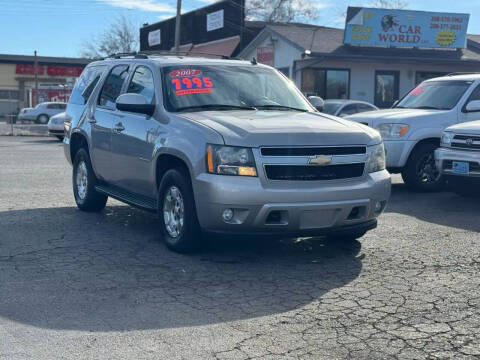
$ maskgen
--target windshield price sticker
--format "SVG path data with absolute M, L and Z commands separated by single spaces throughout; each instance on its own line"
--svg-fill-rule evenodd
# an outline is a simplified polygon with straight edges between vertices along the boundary
M 171 79 L 172 86 L 177 96 L 191 94 L 212 93 L 213 84 L 209 77 L 199 77 L 195 76 L 193 77 L 187 77 L 175 78 Z
M 202 74 L 202 72 L 201 70 L 193 69 L 178 69 L 170 72 L 169 76 L 173 78 L 176 77 L 185 77 L 198 76 Z
M 414 89 L 413 89 L 410 94 L 416 96 L 420 95 L 425 89 L 424 87 L 418 87 Z

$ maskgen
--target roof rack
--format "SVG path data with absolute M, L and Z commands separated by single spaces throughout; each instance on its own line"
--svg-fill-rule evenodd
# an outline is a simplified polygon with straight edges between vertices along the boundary
M 148 57 L 147 55 L 135 52 L 124 52 L 122 53 L 117 53 L 107 56 L 107 58 L 111 58 L 118 59 L 128 57 L 133 57 L 139 59 L 147 59 Z
M 226 55 L 210 53 L 199 52 L 192 50 L 173 51 L 165 50 L 148 50 L 137 53 L 140 55 L 149 56 L 147 55 L 152 55 L 175 56 L 213 56 L 218 57 L 222 59 L 236 59 Z
M 480 74 L 480 72 L 455 72 L 447 74 L 447 76 L 465 75 L 469 75 Z

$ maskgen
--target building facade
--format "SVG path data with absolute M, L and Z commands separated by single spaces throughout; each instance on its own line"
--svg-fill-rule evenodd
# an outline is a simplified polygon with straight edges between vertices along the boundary
M 84 67 L 89 63 L 89 59 L 84 59 L 38 56 L 38 86 L 39 90 L 38 95 L 35 92 L 35 79 L 34 56 L 14 55 L 10 55 L 0 54 L 0 119 L 4 120 L 9 115 L 17 114 L 19 110 L 24 107 L 32 106 L 33 102 L 52 101 L 67 101 L 73 85 L 76 79 L 81 73 Z
M 455 72 L 480 72 L 480 35 L 468 35 L 467 46 L 463 49 L 433 49 L 373 47 L 344 45 L 344 29 L 301 24 L 266 24 L 262 31 L 237 56 L 246 59 L 253 59 L 273 66 L 291 78 L 305 95 L 316 95 L 326 99 L 340 98 L 362 100 L 372 103 L 382 108 L 390 107 L 393 103 L 422 81 L 431 78 Z

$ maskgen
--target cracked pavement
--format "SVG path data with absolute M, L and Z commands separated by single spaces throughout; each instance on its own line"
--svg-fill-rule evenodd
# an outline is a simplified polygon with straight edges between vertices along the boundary
M 0 138 L 0 359 L 358 359 L 480 359 L 480 205 L 478 200 L 461 198 L 452 193 L 417 194 L 407 191 L 398 176 L 394 176 L 392 199 L 377 228 L 353 244 L 332 243 L 320 238 L 288 239 L 237 237 L 211 239 L 208 247 L 200 254 L 185 256 L 169 252 L 159 239 L 155 216 L 110 199 L 104 213 L 88 214 L 76 210 L 71 189 L 71 169 L 64 159 L 61 144 L 52 138 Z

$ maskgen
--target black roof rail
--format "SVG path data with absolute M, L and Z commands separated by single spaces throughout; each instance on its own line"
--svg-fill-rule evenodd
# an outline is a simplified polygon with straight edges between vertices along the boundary
M 465 75 L 469 75 L 480 74 L 480 72 L 453 72 L 446 75 L 448 76 Z
M 139 54 L 149 56 L 147 55 L 152 55 L 175 56 L 209 56 L 213 56 L 218 57 L 222 59 L 235 59 L 227 55 L 210 53 L 199 52 L 192 50 L 175 51 L 163 50 L 148 50 L 137 53 Z
M 139 59 L 146 59 L 149 57 L 145 54 L 134 52 L 125 52 L 123 53 L 117 53 L 107 56 L 107 58 L 111 58 L 118 59 L 125 57 L 133 57 Z

